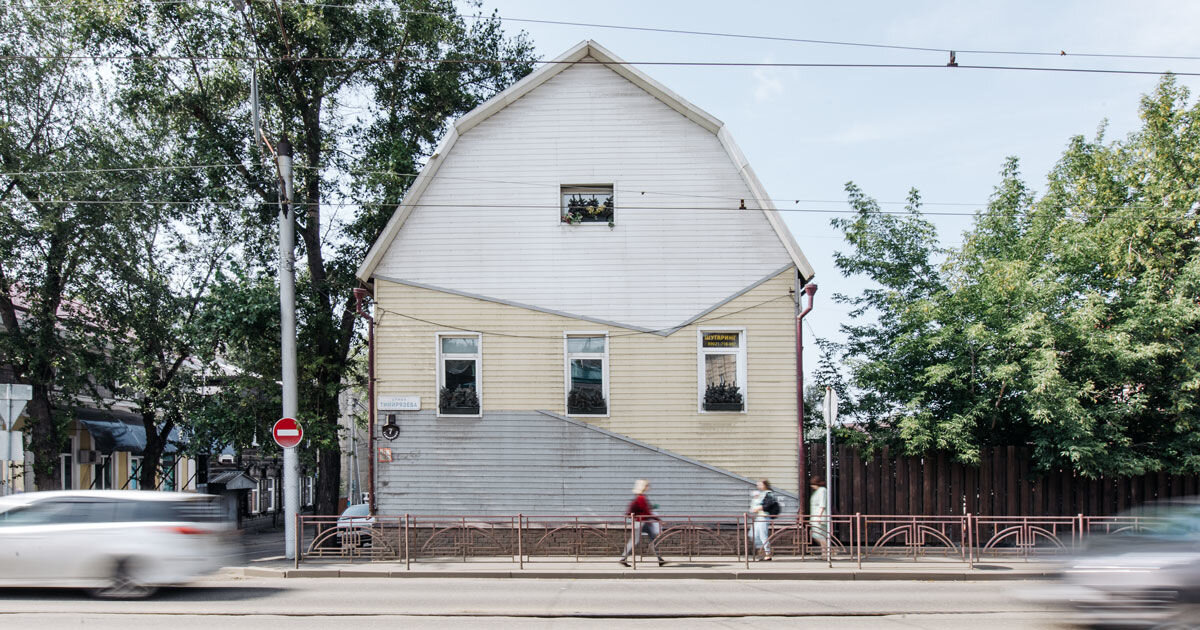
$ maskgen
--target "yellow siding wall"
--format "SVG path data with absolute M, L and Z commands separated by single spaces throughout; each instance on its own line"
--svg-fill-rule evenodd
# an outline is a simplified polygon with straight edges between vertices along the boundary
M 610 416 L 580 418 L 601 427 L 751 478 L 768 477 L 780 489 L 796 490 L 796 409 L 794 304 L 789 293 L 794 281 L 794 270 L 787 270 L 667 337 L 394 283 L 376 277 L 378 395 L 420 395 L 423 410 L 436 409 L 436 335 L 465 329 L 482 332 L 481 398 L 484 412 L 504 410 L 543 410 L 565 413 L 564 331 L 607 331 L 609 336 Z M 698 328 L 746 329 L 747 374 L 746 413 L 701 413 L 698 409 Z

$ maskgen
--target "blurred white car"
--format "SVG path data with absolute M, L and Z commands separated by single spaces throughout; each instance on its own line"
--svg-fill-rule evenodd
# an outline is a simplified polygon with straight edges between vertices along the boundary
M 129 598 L 150 596 L 159 586 L 184 583 L 196 577 L 217 570 L 237 554 L 235 525 L 225 518 L 216 496 L 186 493 L 136 491 L 56 491 L 19 494 L 0 498 L 0 586 L 59 586 L 87 588 L 100 597 Z

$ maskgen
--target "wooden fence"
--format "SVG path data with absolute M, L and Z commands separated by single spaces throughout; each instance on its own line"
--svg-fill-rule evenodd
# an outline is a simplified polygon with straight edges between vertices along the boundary
M 1130 477 L 1085 478 L 1060 470 L 1044 474 L 1032 470 L 1029 448 L 1012 446 L 984 449 L 979 467 L 954 462 L 946 452 L 911 457 L 891 455 L 886 448 L 866 458 L 855 448 L 840 446 L 833 451 L 833 512 L 843 514 L 869 514 L 942 515 L 965 514 L 1005 516 L 1071 516 L 1082 514 L 1095 516 L 1115 514 L 1150 501 L 1196 495 L 1200 488 L 1200 476 L 1153 473 Z M 825 445 L 809 444 L 809 474 L 825 477 Z

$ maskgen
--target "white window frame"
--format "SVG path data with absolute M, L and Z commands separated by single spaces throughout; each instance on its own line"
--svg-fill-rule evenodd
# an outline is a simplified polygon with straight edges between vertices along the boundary
M 276 477 L 272 476 L 266 478 L 266 490 L 265 494 L 267 503 L 265 512 L 269 513 L 274 513 L 276 510 L 276 502 L 277 482 Z
M 611 196 L 613 200 L 614 210 L 611 220 L 615 229 L 616 224 L 617 190 L 617 182 L 614 180 L 607 183 L 580 183 L 576 181 L 566 182 L 560 182 L 557 191 L 558 195 L 556 201 L 556 220 L 561 227 L 574 228 L 584 228 L 588 226 L 609 228 L 608 223 L 604 221 L 592 222 L 583 222 L 574 225 L 562 222 L 565 208 L 563 199 L 564 189 L 578 188 L 583 189 L 591 188 L 596 189 L 606 189 L 611 187 L 612 191 Z
M 483 371 L 482 366 L 483 346 L 482 333 L 477 333 L 454 331 L 435 333 L 435 345 L 436 355 L 435 376 L 436 380 L 434 396 L 437 412 L 437 417 L 459 418 L 482 417 L 484 408 L 483 393 Z M 479 403 L 479 414 L 443 414 L 440 405 L 440 393 L 443 386 L 444 361 L 447 356 L 457 360 L 475 360 L 476 395 Z M 442 338 L 463 338 L 475 337 L 477 352 L 473 354 L 458 354 L 446 355 L 442 351 Z
M 102 453 L 99 455 L 100 463 L 91 465 L 91 477 L 92 481 L 91 488 L 108 490 L 112 489 L 116 489 L 116 477 L 115 473 L 116 457 L 116 452 L 106 455 Z M 98 479 L 104 467 L 104 462 L 107 460 L 108 466 L 108 486 L 98 483 Z
M 135 455 L 130 454 L 127 463 L 128 473 L 127 477 L 128 481 L 126 485 L 127 489 L 137 490 L 141 488 L 140 481 L 140 467 L 143 461 L 143 456 Z
M 745 327 L 723 326 L 721 327 L 705 327 L 697 329 L 697 391 L 698 395 L 697 406 L 698 413 L 714 413 L 718 414 L 747 413 L 749 409 L 749 392 L 747 372 L 747 359 L 748 341 Z M 722 411 L 707 411 L 704 407 L 704 400 L 707 384 L 705 358 L 707 354 L 733 354 L 737 356 L 736 367 L 739 390 L 743 398 L 742 408 L 740 412 Z M 703 343 L 704 333 L 717 333 L 720 332 L 739 333 L 739 345 L 738 349 L 720 348 L 704 348 Z
M 261 494 L 260 487 L 264 482 L 260 479 L 258 483 L 252 488 L 250 490 L 248 494 L 249 510 L 250 514 L 256 515 L 261 513 Z
M 157 472 L 158 479 L 157 488 L 159 491 L 181 492 L 179 468 L 180 460 L 179 452 L 173 453 L 164 453 L 160 454 L 159 470 Z M 172 466 L 168 469 L 162 466 L 163 459 L 171 456 Z M 168 475 L 168 471 L 173 479 L 173 488 L 168 489 L 167 485 Z
M 71 490 L 79 488 L 81 467 L 77 464 L 78 450 L 78 434 L 70 436 L 68 450 L 64 453 L 60 453 L 59 457 L 60 469 L 60 487 L 64 490 Z M 66 479 L 63 474 L 69 470 L 71 477 L 71 484 L 64 483 Z M 69 459 L 70 465 L 66 464 Z
M 603 330 L 595 331 L 563 331 L 564 365 L 563 407 L 565 415 L 570 415 L 574 417 L 608 417 L 612 414 L 610 391 L 609 358 L 610 341 L 608 331 Z M 602 359 L 602 391 L 606 405 L 606 414 L 570 414 L 568 400 L 571 387 L 571 359 Z M 603 337 L 605 340 L 604 353 L 570 353 L 568 341 L 570 337 Z

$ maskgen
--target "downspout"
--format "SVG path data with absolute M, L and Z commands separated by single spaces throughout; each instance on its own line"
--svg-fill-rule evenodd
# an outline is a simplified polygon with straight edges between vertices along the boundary
M 354 288 L 353 292 L 356 302 L 356 311 L 358 315 L 366 320 L 368 325 L 368 472 L 368 482 L 369 494 L 368 498 L 369 514 L 376 515 L 375 452 L 374 441 L 375 433 L 374 429 L 376 412 L 375 391 L 375 349 L 374 330 L 375 324 L 371 315 L 364 311 L 363 306 L 364 299 L 368 296 L 368 290 L 364 288 Z
M 817 284 L 805 284 L 803 288 L 808 297 L 807 307 L 796 316 L 796 357 L 798 444 L 797 473 L 799 486 L 797 495 L 799 499 L 797 515 L 802 515 L 806 514 L 808 486 L 807 480 L 807 460 L 804 431 L 804 383 L 803 360 L 803 338 L 802 325 L 803 319 L 813 308 L 814 295 L 817 289 Z M 801 300 L 797 294 L 797 309 Z

